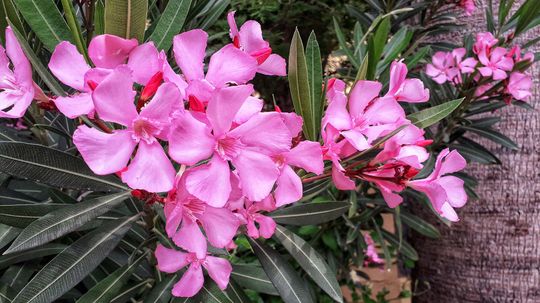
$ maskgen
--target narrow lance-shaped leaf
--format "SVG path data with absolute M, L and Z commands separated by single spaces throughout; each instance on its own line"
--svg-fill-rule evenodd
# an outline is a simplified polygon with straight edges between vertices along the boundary
M 348 59 L 355 68 L 359 68 L 359 63 L 357 58 L 356 58 L 351 50 L 348 46 L 346 42 L 345 36 L 342 31 L 336 18 L 333 18 L 333 23 L 336 34 L 340 48 L 340 49 L 344 51 L 348 58 Z
M 315 225 L 334 220 L 334 219 L 338 218 L 348 210 L 351 204 L 347 202 L 336 202 L 306 203 L 280 209 L 269 214 L 277 223 L 302 226 L 307 225 Z
M 25 228 L 33 222 L 38 219 L 53 211 L 63 208 L 67 206 L 66 204 L 48 203 L 31 204 L 27 203 L 23 204 L 19 203 L 17 204 L 4 204 L 0 205 L 0 223 L 15 227 L 21 228 Z
M 82 53 L 88 63 L 90 61 L 88 55 L 86 45 L 83 38 L 80 26 L 77 20 L 77 18 L 73 4 L 71 0 L 61 0 L 62 4 L 69 28 L 76 46 L 80 53 Z
M 121 193 L 93 199 L 76 204 L 67 206 L 58 210 L 54 211 L 35 221 L 23 230 L 17 238 L 5 253 L 11 253 L 35 247 L 58 238 L 83 226 L 84 224 L 105 213 L 126 199 L 129 193 Z
M 144 34 L 147 20 L 148 0 L 105 0 L 105 10 L 104 17 L 105 33 L 119 36 L 125 38 L 135 38 L 140 42 L 144 41 Z
M 333 299 L 338 302 L 343 302 L 343 296 L 338 282 L 336 278 L 336 273 L 333 272 L 320 254 L 304 240 L 300 237 L 287 229 L 278 225 L 274 236 L 278 239 L 285 248 L 308 274 L 318 286 L 322 289 Z
M 262 267 L 255 265 L 233 264 L 233 270 L 230 277 L 236 281 L 245 288 L 253 290 L 257 292 L 276 296 L 280 294 L 269 279 Z
M 52 302 L 77 284 L 97 267 L 117 245 L 133 223 L 138 217 L 138 215 L 132 217 L 120 219 L 106 223 L 100 228 L 80 238 L 53 259 L 38 272 L 33 278 L 19 293 L 12 302 L 14 303 L 45 303 Z
M 65 21 L 56 5 L 54 0 L 16 0 L 17 7 L 22 14 L 25 20 L 36 34 L 48 50 L 52 52 L 58 43 L 62 41 L 72 41 L 68 26 Z
M 230 280 L 226 292 L 229 298 L 235 303 L 250 303 L 251 301 L 247 296 L 243 289 L 233 280 Z
M 519 146 L 508 137 L 492 129 L 487 127 L 465 126 L 460 126 L 461 129 L 473 132 L 496 143 L 513 150 L 518 150 Z
M 314 302 L 309 291 L 306 287 L 306 285 L 289 263 L 276 251 L 259 240 L 248 239 L 255 253 L 268 276 L 280 294 L 282 300 L 286 303 L 301 303 Z
M 320 131 L 324 105 L 324 100 L 322 94 L 322 87 L 323 83 L 322 76 L 322 63 L 319 45 L 316 39 L 315 33 L 312 31 L 308 39 L 306 47 L 306 58 L 311 100 L 313 107 L 314 115 L 313 113 L 315 137 L 318 139 Z
M 369 62 L 368 66 L 367 79 L 375 79 L 377 65 L 378 65 L 387 40 L 390 29 L 390 22 L 388 18 L 386 18 L 381 21 L 376 30 L 373 36 L 369 39 L 368 48 Z
M 398 248 L 401 253 L 410 259 L 414 261 L 418 261 L 418 255 L 414 248 L 408 243 L 404 241 L 400 243 L 399 239 L 396 238 L 396 236 L 389 232 L 385 230 L 382 230 L 382 234 L 385 240 L 386 239 L 391 244 L 395 247 Z
M 407 117 L 414 125 L 420 128 L 425 128 L 430 126 L 434 124 L 443 119 L 449 115 L 456 109 L 457 109 L 462 102 L 464 98 L 454 100 L 429 108 L 423 110 L 409 115 Z
M 192 0 L 170 0 L 162 14 L 154 30 L 148 40 L 154 41 L 155 45 L 158 49 L 168 51 L 171 46 L 173 36 L 182 31 Z
M 67 153 L 36 144 L 17 142 L 0 142 L 0 171 L 7 174 L 54 186 L 75 189 L 84 189 L 98 191 L 117 191 L 128 188 L 123 185 L 113 176 L 98 176 L 93 173 L 82 159 Z
M 171 292 L 173 285 L 177 282 L 179 278 L 179 274 L 174 274 L 172 275 L 166 275 L 163 280 L 156 284 L 152 289 L 145 299 L 145 303 L 166 303 L 170 301 L 171 297 Z
M 0 256 L 0 270 L 13 264 L 28 261 L 34 259 L 40 258 L 46 256 L 55 255 L 63 251 L 67 246 L 62 244 L 51 243 L 34 249 L 22 252 L 16 254 Z
M 407 212 L 401 211 L 401 216 L 403 223 L 410 227 L 410 228 L 423 235 L 435 239 L 440 237 L 440 234 L 436 227 L 416 216 Z

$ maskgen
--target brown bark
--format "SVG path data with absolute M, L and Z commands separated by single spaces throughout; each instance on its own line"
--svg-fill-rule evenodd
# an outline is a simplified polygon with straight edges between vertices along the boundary
M 477 189 L 480 199 L 476 201 L 471 201 L 459 211 L 461 221 L 449 227 L 437 224 L 441 231 L 441 239 L 433 240 L 414 234 L 414 243 L 420 255 L 414 274 L 420 288 L 426 288 L 422 281 L 429 283 L 430 290 L 415 298 L 414 302 L 540 302 L 540 114 L 536 111 L 529 111 L 513 106 L 496 113 L 502 116 L 502 121 L 498 126 L 499 130 L 516 141 L 521 148 L 516 152 L 498 146 L 486 140 L 479 140 L 499 157 L 503 162 L 501 166 L 470 165 L 467 172 L 476 177 L 480 183 Z M 484 11 L 482 5 L 473 17 L 465 19 L 468 23 L 465 29 L 475 32 L 485 29 Z M 532 70 L 535 84 L 532 97 L 528 102 L 535 108 L 540 108 L 539 76 L 540 67 L 537 63 Z M 540 36 L 540 27 L 528 32 L 522 40 L 527 41 Z M 433 222 L 432 214 L 424 212 L 423 216 Z M 536 47 L 534 51 L 538 52 L 540 48 Z

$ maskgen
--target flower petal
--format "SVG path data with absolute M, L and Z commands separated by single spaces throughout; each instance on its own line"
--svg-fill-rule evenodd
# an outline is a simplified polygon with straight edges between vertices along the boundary
M 225 259 L 211 256 L 206 256 L 206 268 L 210 277 L 213 279 L 221 290 L 225 290 L 229 282 L 230 275 L 232 271 L 232 267 L 229 261 Z
M 181 94 L 177 86 L 172 83 L 164 83 L 159 86 L 156 92 L 151 101 L 144 106 L 140 112 L 140 116 L 162 122 L 167 123 L 169 122 L 169 116 L 176 110 L 180 110 L 183 106 L 183 102 L 181 98 Z
M 216 87 L 221 87 L 230 82 L 238 84 L 244 84 L 253 79 L 256 73 L 258 67 L 257 62 L 254 58 L 231 45 L 227 45 L 213 54 L 210 60 L 206 79 Z
M 63 41 L 57 45 L 50 59 L 48 66 L 52 73 L 63 83 L 79 91 L 85 91 L 85 79 L 84 77 L 87 71 L 90 70 L 90 66 L 86 62 L 83 56 L 80 54 L 75 46 L 69 42 Z
M 211 134 L 211 129 L 205 124 L 194 118 L 190 112 L 186 111 L 181 113 L 177 113 L 175 116 L 169 137 L 169 154 L 176 162 L 187 165 L 192 165 L 211 156 L 215 147 L 216 143 L 214 138 Z
M 157 260 L 157 267 L 160 271 L 168 273 L 175 273 L 184 267 L 188 264 L 187 253 L 186 253 L 172 249 L 167 248 L 160 244 L 158 244 L 155 251 L 155 256 Z
M 137 39 L 126 39 L 113 35 L 105 34 L 94 37 L 91 41 L 88 48 L 88 53 L 90 58 L 96 67 L 99 67 L 112 69 L 121 64 L 124 64 L 130 53 L 138 44 Z
M 231 190 L 230 175 L 230 171 L 228 163 L 215 154 L 209 162 L 209 163 L 190 169 L 189 174 L 186 178 L 186 188 L 191 194 L 213 207 L 223 207 L 226 203 L 229 197 Z
M 30 64 L 17 39 L 13 33 L 11 27 L 7 27 L 5 32 L 6 46 L 6 51 L 11 61 L 18 84 L 23 85 L 26 89 L 30 89 L 33 85 L 32 74 L 32 69 Z
M 198 293 L 202 287 L 204 283 L 204 278 L 202 268 L 201 266 L 196 264 L 192 264 L 184 274 L 180 280 L 174 286 L 172 290 L 172 294 L 177 297 L 192 297 Z
M 250 200 L 255 201 L 259 201 L 265 198 L 271 191 L 279 175 L 279 171 L 271 158 L 263 154 L 245 149 L 236 157 L 232 161 L 238 172 L 242 189 L 245 196 Z
M 182 221 L 182 225 L 173 238 L 174 243 L 180 247 L 188 251 L 196 254 L 197 258 L 202 259 L 206 256 L 207 252 L 207 242 L 197 223 L 187 218 Z
M 94 112 L 94 104 L 90 93 L 86 93 L 79 94 L 67 97 L 62 97 L 60 96 L 55 99 L 54 102 L 59 111 L 67 117 L 73 119 L 79 116 L 86 115 Z
M 162 67 L 163 63 L 159 57 L 159 53 L 152 41 L 151 41 L 138 46 L 129 54 L 129 58 L 127 64 L 133 72 L 132 74 L 134 81 L 142 85 L 146 85 L 152 76 L 153 76 L 158 72 L 162 71 Z
M 120 171 L 125 168 L 131 156 L 136 145 L 129 132 L 124 130 L 118 130 L 111 134 L 104 133 L 96 129 L 82 125 L 78 127 L 73 136 L 73 141 L 85 161 L 95 174 L 104 175 L 114 173 Z
M 204 69 L 203 71 L 206 46 L 207 46 L 208 34 L 202 30 L 198 29 L 194 29 L 175 36 L 173 42 L 174 55 L 177 63 L 188 81 L 196 80 L 200 80 L 204 78 Z
M 258 66 L 257 72 L 265 75 L 272 76 L 287 76 L 286 66 L 286 62 L 284 58 L 276 54 L 271 54 L 263 63 Z
M 320 174 L 324 171 L 324 166 L 322 154 L 322 148 L 318 142 L 306 141 L 301 141 L 296 147 L 292 148 L 290 152 L 286 156 L 287 162 L 291 165 L 305 169 L 305 170 L 316 174 Z
M 253 91 L 253 87 L 250 83 L 249 85 L 243 85 L 226 87 L 216 90 L 208 104 L 207 110 L 206 110 L 208 119 L 213 127 L 213 133 L 215 137 L 219 137 L 229 131 L 231 127 L 234 118 L 243 104 Z
M 255 97 L 249 96 L 242 105 L 236 114 L 233 121 L 238 124 L 242 124 L 248 120 L 253 116 L 261 111 L 264 105 L 264 101 L 261 99 Z
M 206 206 L 204 213 L 198 217 L 202 224 L 209 241 L 214 247 L 222 248 L 228 245 L 232 240 L 236 233 L 240 223 L 236 216 L 229 210 L 225 208 L 217 208 L 209 206 Z
M 356 83 L 353 88 L 350 94 L 349 99 L 349 108 L 351 116 L 355 118 L 361 118 L 366 108 L 371 101 L 378 97 L 380 92 L 382 88 L 382 84 L 380 82 L 372 81 L 361 80 Z
M 281 173 L 277 181 L 277 185 L 274 193 L 276 202 L 276 207 L 280 207 L 297 201 L 301 199 L 303 194 L 302 188 L 302 182 L 300 178 L 289 165 L 285 165 L 281 171 Z

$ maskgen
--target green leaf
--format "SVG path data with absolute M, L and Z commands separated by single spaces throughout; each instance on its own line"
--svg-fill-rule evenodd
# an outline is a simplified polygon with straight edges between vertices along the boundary
M 147 19 L 148 4 L 148 0 L 105 0 L 104 24 L 105 28 L 105 33 L 114 35 L 128 39 L 135 38 L 140 42 L 144 42 L 144 36 Z
M 425 236 L 436 239 L 440 237 L 440 233 L 437 228 L 420 218 L 414 215 L 402 210 L 401 215 L 402 222 L 417 232 Z
M 57 44 L 63 41 L 72 41 L 68 26 L 62 16 L 58 8 L 53 0 L 16 0 L 17 7 L 23 16 L 25 20 L 36 34 L 47 49 L 52 52 L 55 48 Z
M 315 33 L 312 31 L 308 39 L 306 47 L 306 56 L 308 77 L 309 81 L 310 95 L 313 111 L 313 119 L 315 123 L 314 133 L 315 131 L 315 138 L 319 138 L 322 117 L 324 108 L 324 104 L 322 96 L 322 72 L 322 63 L 319 45 L 316 39 Z
M 307 203 L 295 205 L 290 207 L 279 209 L 269 214 L 277 223 L 301 226 L 308 225 L 315 225 L 334 220 L 334 219 L 338 218 L 348 210 L 351 204 L 347 202 L 336 202 Z
M 311 101 L 311 97 L 306 59 L 304 52 L 304 47 L 298 30 L 296 29 L 292 39 L 289 56 L 288 77 L 291 94 L 291 96 L 296 113 L 302 117 L 304 121 L 303 128 L 305 137 L 309 140 L 316 141 L 319 139 L 315 137 L 317 126 L 314 117 L 315 109 Z
M 423 110 L 409 115 L 407 117 L 414 125 L 420 128 L 426 128 L 434 124 L 443 119 L 452 113 L 456 109 L 457 109 L 462 102 L 464 98 L 454 100 L 435 106 Z
M 173 36 L 181 32 L 185 22 L 192 0 L 169 0 L 169 1 L 149 39 L 149 40 L 154 41 L 156 47 L 160 50 L 168 51 L 172 44 Z
M 517 22 L 515 30 L 515 37 L 526 31 L 539 15 L 540 13 L 540 1 L 534 0 L 528 0 L 522 4 L 520 8 L 515 14 L 519 16 Z
M 348 59 L 355 68 L 359 68 L 360 65 L 357 58 L 356 58 L 351 50 L 347 44 L 345 37 L 342 31 L 336 18 L 334 16 L 333 21 L 334 27 L 340 48 L 340 49 L 344 51 L 348 58 Z
M 248 239 L 255 253 L 268 276 L 280 294 L 282 300 L 286 303 L 301 303 L 314 302 L 309 291 L 304 282 L 290 264 L 276 251 L 259 240 Z
M 66 245 L 60 244 L 51 243 L 34 249 L 22 252 L 16 254 L 0 256 L 0 269 L 2 269 L 16 263 L 24 262 L 46 256 L 55 255 L 61 253 L 66 247 Z
M 15 29 L 19 31 L 24 32 L 24 21 L 18 10 L 14 1 L 15 0 L 3 0 L 5 1 L 1 1 L 3 10 L 4 10 L 5 15 L 4 16 L 9 25 L 11 25 L 12 29 Z M 5 32 L 3 27 L 2 29 L 2 38 L 3 40 L 5 36 Z
M 254 265 L 233 264 L 233 270 L 231 276 L 234 280 L 244 287 L 255 291 L 261 293 L 277 296 L 279 294 L 265 272 L 260 266 Z
M 358 70 L 357 74 L 355 78 L 355 85 L 356 83 L 356 82 L 361 80 L 365 80 L 367 79 L 367 75 L 369 63 L 369 56 L 370 55 L 366 54 Z
M 90 62 L 87 51 L 86 45 L 84 41 L 80 26 L 77 20 L 77 17 L 73 5 L 72 0 L 61 0 L 64 11 L 65 16 L 74 41 L 76 46 L 79 51 L 85 58 L 87 62 Z
M 198 302 L 213 303 L 234 303 L 217 285 L 214 281 L 210 279 L 206 279 L 200 292 L 197 296 Z
M 517 150 L 519 149 L 518 145 L 506 136 L 490 128 L 485 127 L 467 126 L 461 126 L 458 128 L 475 133 L 483 137 L 503 146 L 509 148 L 513 150 Z
M 338 282 L 336 278 L 336 273 L 333 272 L 322 256 L 302 238 L 285 228 L 279 225 L 277 225 L 275 234 L 274 235 L 291 255 L 309 275 L 317 285 L 327 293 L 333 299 L 338 302 L 343 302 L 343 296 Z
M 105 23 L 104 19 L 105 11 L 105 6 L 104 1 L 106 0 L 96 0 L 95 2 L 94 17 L 94 34 L 96 35 L 100 35 L 105 33 Z
M 0 249 L 4 248 L 7 245 L 13 240 L 17 237 L 20 232 L 20 229 L 10 226 L 4 224 L 0 224 Z
M 368 66 L 367 79 L 375 79 L 377 66 L 379 63 L 385 45 L 387 41 L 390 30 L 390 21 L 388 18 L 384 18 L 380 23 L 371 39 L 369 40 L 368 47 L 369 62 Z
M 31 63 L 33 68 L 51 91 L 56 95 L 61 96 L 66 95 L 63 89 L 49 71 L 42 63 L 38 57 L 28 43 L 25 36 L 18 31 L 13 24 L 13 20 L 8 20 L 8 21 L 12 28 L 13 32 L 21 46 L 24 52 Z
M 67 206 L 66 204 L 46 203 L 48 204 L 27 204 L 29 203 L 22 204 L 6 204 L 0 205 L 0 223 L 15 227 L 22 228 L 26 227 L 36 220 L 40 218 L 53 211 L 63 208 Z
M 398 239 L 391 233 L 385 230 L 382 230 L 382 234 L 385 239 L 391 244 L 395 247 L 398 248 L 399 246 L 399 251 L 405 256 L 410 259 L 414 261 L 418 261 L 418 255 L 414 248 L 407 242 L 403 241 L 400 247 L 400 243 Z
M 127 190 L 128 188 L 123 185 L 113 176 L 97 176 L 91 171 L 83 160 L 64 152 L 36 144 L 17 142 L 0 142 L 0 171 L 10 175 L 28 179 L 41 183 L 64 188 L 93 190 L 94 191 L 110 191 Z
M 116 246 L 139 215 L 128 218 L 124 218 L 105 223 L 98 229 L 80 238 L 58 255 L 42 268 L 14 299 L 12 303 L 43 303 L 52 302 L 77 284 L 100 264 Z
M 11 253 L 35 247 L 51 241 L 77 229 L 93 219 L 107 212 L 124 201 L 130 193 L 123 193 L 110 195 L 89 200 L 76 204 L 67 206 L 58 210 L 52 212 L 35 221 L 23 230 L 4 254 Z
M 481 145 L 475 142 L 464 137 L 459 138 L 460 144 L 450 144 L 449 147 L 457 149 L 459 153 L 463 155 L 467 160 L 477 162 L 483 164 L 501 164 L 501 161 L 491 152 Z
M 251 301 L 247 296 L 242 288 L 233 280 L 231 280 L 226 290 L 226 292 L 229 298 L 235 303 L 250 303 Z
M 170 301 L 171 295 L 171 291 L 174 284 L 179 280 L 180 276 L 179 274 L 174 274 L 170 275 L 166 275 L 163 280 L 156 284 L 145 298 L 144 303 L 166 303 Z
M 77 303 L 108 303 L 118 295 L 122 290 L 123 285 L 129 280 L 132 274 L 140 263 L 147 257 L 148 253 L 142 253 L 139 257 L 128 264 L 124 265 L 102 280 L 77 300 Z

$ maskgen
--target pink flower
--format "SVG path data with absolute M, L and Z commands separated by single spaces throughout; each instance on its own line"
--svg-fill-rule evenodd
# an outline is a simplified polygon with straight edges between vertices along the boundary
M 480 61 L 484 66 L 479 68 L 480 74 L 485 77 L 493 77 L 494 80 L 501 80 L 507 78 L 507 72 L 511 71 L 514 65 L 513 60 L 505 56 L 507 51 L 501 47 L 497 47 L 489 54 L 484 51 L 478 55 Z
M 192 111 L 196 106 L 200 111 L 204 111 L 204 106 L 210 99 L 214 90 L 220 88 L 227 87 L 229 83 L 240 84 L 244 84 L 253 79 L 258 68 L 257 61 L 249 55 L 231 45 L 225 46 L 211 56 L 208 68 L 205 76 L 204 69 L 204 60 L 208 37 L 207 33 L 199 29 L 195 29 L 178 35 L 174 37 L 173 46 L 174 54 L 176 61 L 188 83 L 186 90 L 186 98 L 189 100 Z
M 464 206 L 467 201 L 467 196 L 464 188 L 464 184 L 463 180 L 449 174 L 463 170 L 466 165 L 465 159 L 455 150 L 450 152 L 449 149 L 445 149 L 438 155 L 434 171 L 426 178 L 409 181 L 407 185 L 416 190 L 425 193 L 431 202 L 435 210 L 439 212 L 441 216 L 451 221 L 458 221 L 459 219 L 454 209 Z
M 60 96 L 55 99 L 55 104 L 59 111 L 69 118 L 74 118 L 83 115 L 88 115 L 93 116 L 94 112 L 94 106 L 91 95 L 93 88 L 103 80 L 110 72 L 115 67 L 126 62 L 130 53 L 138 44 L 136 39 L 127 40 L 113 35 L 100 35 L 92 39 L 88 49 L 89 57 L 97 68 L 91 68 L 74 45 L 66 41 L 59 43 L 56 47 L 52 55 L 48 66 L 52 73 L 64 84 L 80 92 L 70 96 Z
M 262 34 L 261 25 L 257 22 L 253 20 L 246 21 L 241 27 L 239 31 L 234 16 L 235 12 L 233 11 L 228 13 L 227 19 L 230 27 L 230 36 L 235 47 L 240 49 L 256 59 L 259 66 L 256 72 L 267 75 L 286 76 L 286 63 L 284 58 L 276 54 L 273 54 L 268 42 L 263 39 Z
M 172 290 L 172 294 L 177 297 L 191 297 L 197 294 L 204 284 L 204 277 L 202 269 L 204 267 L 212 280 L 214 280 L 220 289 L 226 290 L 232 270 L 231 264 L 225 259 L 207 255 L 201 257 L 192 251 L 183 252 L 167 248 L 158 243 L 155 253 L 156 258 L 158 263 L 157 266 L 160 271 L 168 273 L 174 273 L 189 265 L 182 277 L 174 286 Z
M 206 236 L 211 245 L 218 248 L 224 248 L 229 244 L 236 233 L 240 223 L 234 214 L 229 210 L 225 208 L 216 208 L 208 205 L 187 192 L 185 188 L 185 176 L 189 174 L 189 169 L 182 177 L 178 179 L 175 188 L 169 194 L 167 198 L 164 210 L 166 219 L 166 231 L 168 236 L 173 239 L 174 243 L 178 246 L 184 249 L 195 253 L 200 259 L 206 255 L 207 249 Z M 200 223 L 205 231 L 206 238 L 199 228 Z
M 260 201 L 270 193 L 279 175 L 279 171 L 271 156 L 290 151 L 292 137 L 289 130 L 278 113 L 260 113 L 253 115 L 250 119 L 233 129 L 233 120 L 242 106 L 254 89 L 250 84 L 220 88 L 213 93 L 208 105 L 205 122 L 198 120 L 192 112 L 187 111 L 178 113 L 175 117 L 169 138 L 169 154 L 178 163 L 192 165 L 209 158 L 208 163 L 196 166 L 186 178 L 186 187 L 191 194 L 215 207 L 221 207 L 228 201 L 231 190 L 229 160 L 232 164 L 239 176 L 243 193 L 251 200 Z
M 31 66 L 15 36 L 11 28 L 7 27 L 5 32 L 6 48 L 0 46 L 0 91 L 0 118 L 19 118 L 23 116 L 33 100 L 35 92 Z M 10 69 L 10 62 L 12 67 Z
M 507 57 L 513 58 L 515 63 L 517 63 L 523 61 L 528 61 L 533 62 L 534 60 L 534 53 L 530 52 L 525 53 L 527 54 L 522 55 L 520 46 L 518 45 L 514 45 L 507 54 Z
M 391 64 L 390 73 L 389 90 L 385 96 L 393 96 L 396 100 L 401 102 L 418 103 L 429 101 L 429 90 L 424 88 L 423 82 L 419 79 L 407 79 L 408 68 L 402 61 L 395 61 Z
M 442 84 L 453 79 L 456 75 L 455 63 L 454 56 L 452 56 L 452 53 L 439 51 L 432 57 L 432 63 L 426 65 L 426 74 L 432 78 L 437 84 Z
M 121 172 L 122 180 L 135 189 L 142 189 L 152 192 L 162 192 L 172 189 L 175 175 L 175 170 L 157 139 L 166 140 L 170 121 L 169 114 L 181 106 L 181 95 L 176 86 L 170 83 L 162 84 L 151 101 L 138 113 L 134 103 L 136 93 L 133 89 L 133 81 L 131 77 L 131 71 L 126 65 L 120 65 L 109 74 L 92 93 L 96 111 L 101 119 L 122 125 L 125 129 L 116 130 L 109 134 L 101 132 L 96 129 L 85 126 L 79 126 L 73 137 L 74 142 L 87 164 L 96 174 L 103 175 L 122 171 L 130 161 L 126 171 Z M 131 159 L 133 152 L 138 145 L 136 156 Z
M 454 57 L 456 66 L 460 73 L 467 74 L 473 73 L 475 69 L 478 62 L 478 61 L 473 58 L 469 58 L 463 59 L 465 57 L 466 53 L 466 49 L 464 48 L 457 48 L 452 51 L 452 56 Z
M 533 83 L 531 76 L 523 73 L 517 72 L 513 72 L 510 76 L 508 84 L 506 90 L 517 100 L 525 100 L 532 96 L 531 89 Z
M 372 238 L 367 232 L 365 235 L 364 233 L 364 240 L 367 244 L 367 248 L 365 254 L 367 258 L 367 262 L 370 263 L 380 264 L 384 264 L 385 261 L 379 257 L 378 253 L 375 246 L 375 243 Z
M 497 44 L 498 43 L 498 39 L 497 39 L 489 32 L 480 32 L 482 33 L 477 33 L 476 37 L 476 41 L 473 46 L 473 52 L 478 55 L 483 52 L 487 54 L 491 53 L 491 48 Z
M 324 141 L 323 150 L 323 156 L 325 160 L 332 160 L 332 179 L 336 187 L 341 190 L 351 190 L 355 189 L 355 182 L 345 175 L 345 170 L 340 162 L 341 157 L 345 157 L 345 154 L 351 154 L 357 151 L 347 140 L 340 140 L 341 135 L 337 129 L 330 124 L 328 124 L 324 129 L 322 133 L 323 143 Z
M 255 239 L 261 237 L 267 239 L 272 237 L 275 231 L 276 225 L 275 221 L 270 217 L 261 214 L 261 212 L 269 212 L 276 209 L 276 205 L 273 197 L 270 195 L 259 202 L 254 202 L 244 197 L 242 197 L 233 202 L 234 201 L 229 202 L 229 208 L 234 211 L 237 216 L 246 227 L 247 228 L 248 236 Z
M 465 14 L 470 17 L 476 8 L 474 0 L 460 0 L 459 5 L 463 10 L 464 8 Z

